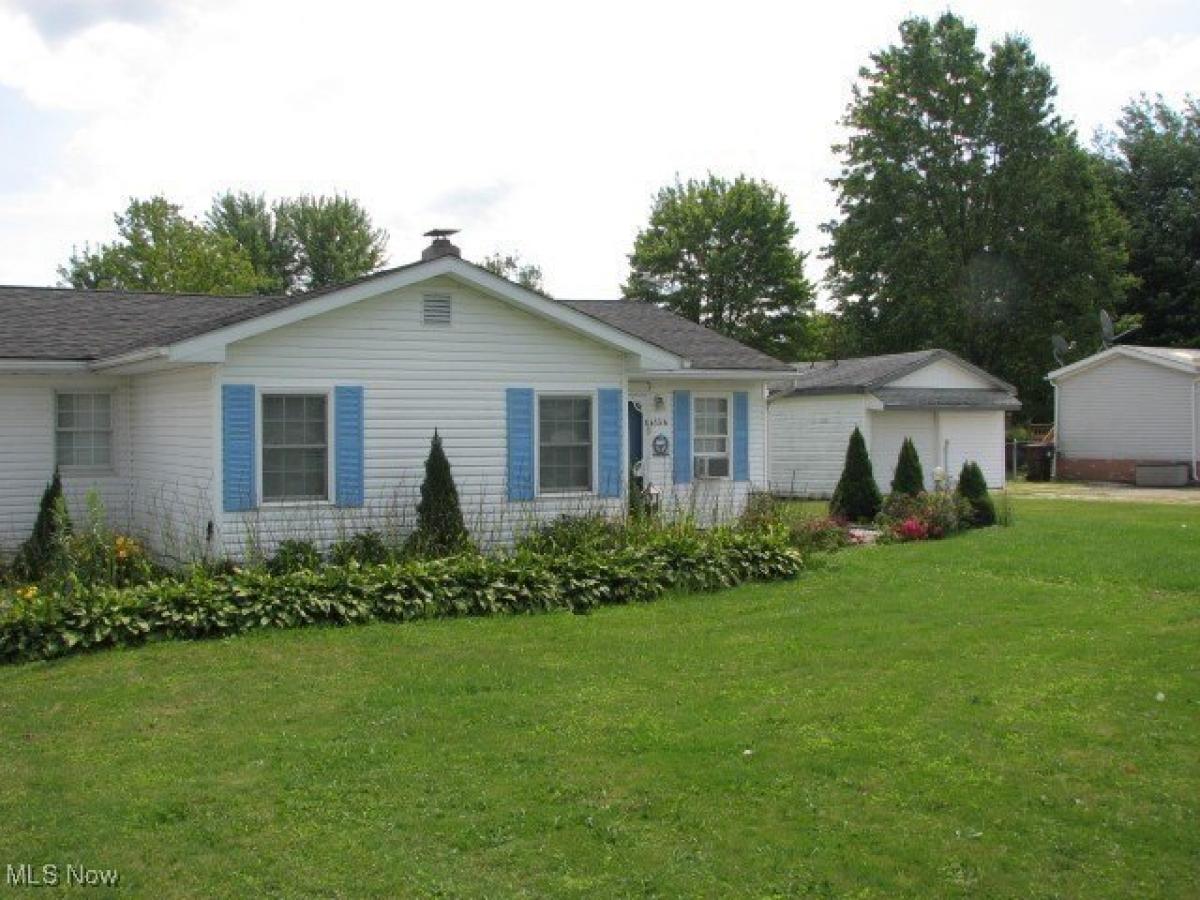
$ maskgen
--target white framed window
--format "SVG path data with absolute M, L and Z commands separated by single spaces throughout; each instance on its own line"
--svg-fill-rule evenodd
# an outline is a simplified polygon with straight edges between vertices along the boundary
M 538 466 L 539 492 L 544 494 L 588 492 L 593 490 L 593 398 L 589 395 L 538 395 Z
M 264 393 L 261 397 L 262 419 L 262 479 L 262 498 L 264 503 L 281 502 L 325 501 L 329 499 L 329 401 L 326 393 Z
M 66 468 L 112 468 L 112 394 L 107 392 L 60 392 L 55 395 L 55 459 L 57 465 Z
M 730 404 L 728 396 L 697 396 L 694 401 L 693 422 L 693 462 L 694 478 L 701 479 L 726 478 L 730 475 Z

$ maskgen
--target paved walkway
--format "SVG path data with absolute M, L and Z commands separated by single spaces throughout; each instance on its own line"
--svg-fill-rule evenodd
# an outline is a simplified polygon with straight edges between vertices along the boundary
M 1200 487 L 1170 488 L 1146 488 L 1123 484 L 1100 482 L 1009 482 L 1008 491 L 1011 496 L 1018 498 L 1034 498 L 1165 503 L 1176 504 L 1200 504 Z

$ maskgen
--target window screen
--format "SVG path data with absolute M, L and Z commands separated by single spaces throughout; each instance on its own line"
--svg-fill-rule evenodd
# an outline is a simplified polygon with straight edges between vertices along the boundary
M 590 397 L 547 397 L 539 397 L 539 474 L 540 490 L 545 493 L 592 490 L 592 402 Z
M 112 399 L 109 393 L 58 393 L 56 397 L 56 463 L 65 467 L 110 467 L 112 463 Z
M 263 410 L 262 423 L 262 477 L 263 497 L 264 501 L 323 500 L 328 498 L 328 457 L 327 400 L 324 395 L 283 394 L 277 395 L 265 394 L 262 399 Z

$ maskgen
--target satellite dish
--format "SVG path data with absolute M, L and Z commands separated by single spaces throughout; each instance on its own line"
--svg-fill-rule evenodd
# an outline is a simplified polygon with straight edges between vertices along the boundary
M 1053 354 L 1059 366 L 1061 367 L 1066 366 L 1065 357 L 1075 346 L 1074 342 L 1068 342 L 1061 334 L 1053 334 L 1051 338 Z
M 1099 314 L 1100 320 L 1103 346 L 1106 350 L 1122 338 L 1138 330 L 1138 325 L 1128 329 L 1116 335 L 1113 320 L 1106 310 L 1101 309 Z

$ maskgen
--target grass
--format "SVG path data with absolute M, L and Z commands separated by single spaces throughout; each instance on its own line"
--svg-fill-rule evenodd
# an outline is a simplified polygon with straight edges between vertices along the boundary
M 119 869 L 124 888 L 139 895 L 550 895 L 1179 897 L 1200 895 L 1200 511 L 1189 507 L 1026 500 L 1016 503 L 1017 524 L 948 541 L 850 550 L 798 581 L 600 611 L 590 616 L 553 615 L 263 633 L 218 643 L 166 644 L 0 670 L 1 863 L 76 863 Z

